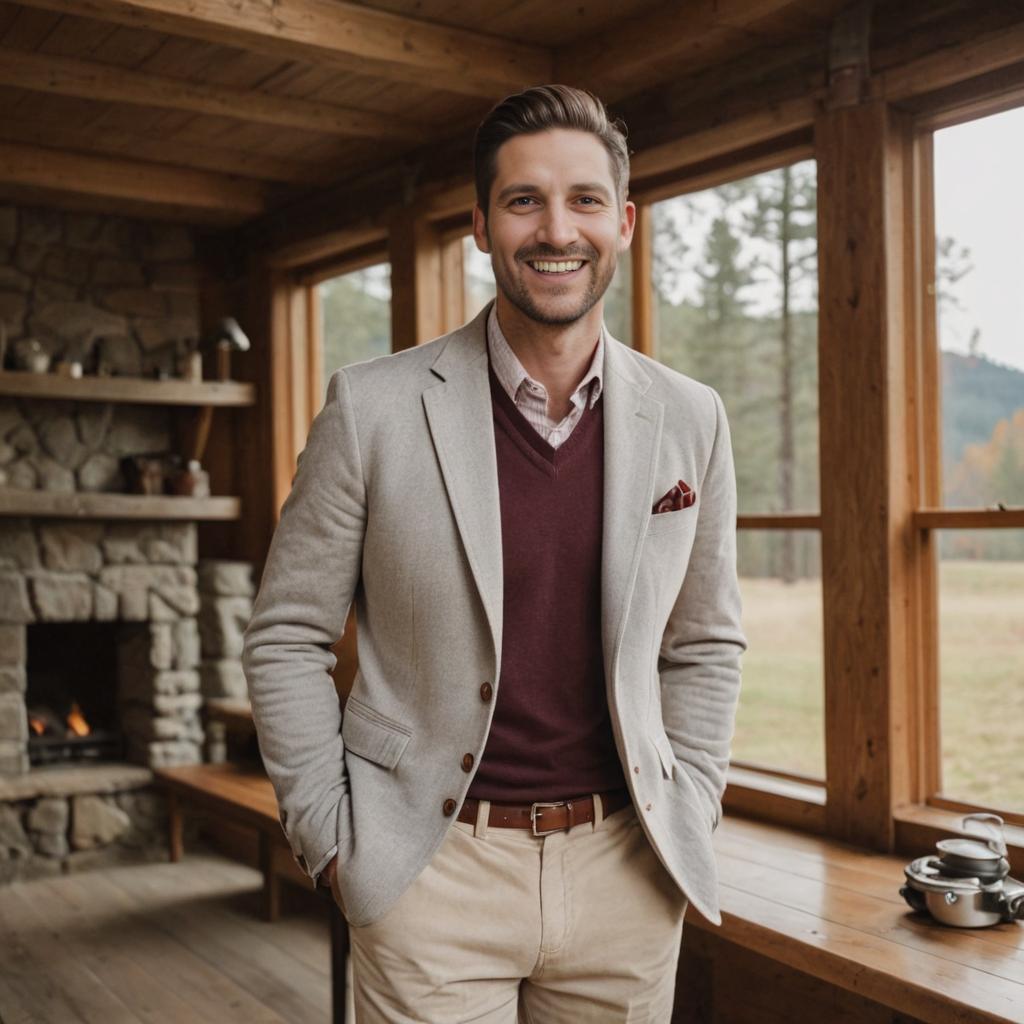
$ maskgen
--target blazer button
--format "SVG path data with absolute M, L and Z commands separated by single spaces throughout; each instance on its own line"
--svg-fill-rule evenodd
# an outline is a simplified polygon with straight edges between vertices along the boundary
M 461 763 L 463 770 L 467 773 L 471 771 L 474 764 L 474 757 L 470 752 L 463 755 Z
M 484 682 L 480 688 L 480 693 L 481 699 L 485 702 L 490 702 L 493 695 L 493 689 L 490 682 Z
M 445 800 L 442 809 L 445 816 L 451 816 L 456 811 L 456 801 L 450 798 Z

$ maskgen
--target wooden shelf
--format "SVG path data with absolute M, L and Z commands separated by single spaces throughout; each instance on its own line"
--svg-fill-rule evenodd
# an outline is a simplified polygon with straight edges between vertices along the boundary
M 66 493 L 25 490 L 0 487 L 0 516 L 34 516 L 63 518 L 157 520 L 237 520 L 240 514 L 240 499 L 232 496 L 201 498 L 181 496 L 158 496 L 112 493 Z
M 210 406 L 240 407 L 255 404 L 255 386 L 250 383 L 231 381 L 224 382 L 208 381 L 162 380 L 128 377 L 92 377 L 70 378 L 51 373 L 39 374 L 23 371 L 0 371 L 0 395 L 27 398 L 125 403 L 151 405 Z

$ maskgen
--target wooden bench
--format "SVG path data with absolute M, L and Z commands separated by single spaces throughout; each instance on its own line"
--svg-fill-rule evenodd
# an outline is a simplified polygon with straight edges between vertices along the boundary
M 287 876 L 309 888 L 310 879 L 295 863 L 279 821 L 277 800 L 270 781 L 262 771 L 229 763 L 191 765 L 154 770 L 155 782 L 167 795 L 169 804 L 169 855 L 172 862 L 180 861 L 183 855 L 183 814 L 186 806 L 198 807 L 222 816 L 227 820 L 254 829 L 258 834 L 260 870 L 263 874 L 262 911 L 266 920 L 275 921 L 280 914 L 280 879 Z M 327 889 L 317 889 L 330 905 L 332 999 L 334 1024 L 345 1024 L 346 977 L 349 942 L 347 923 Z
M 183 813 L 185 805 L 201 808 L 256 831 L 259 844 L 259 866 L 264 876 L 263 915 L 267 921 L 276 920 L 280 910 L 280 875 L 285 874 L 309 881 L 294 862 L 279 821 L 277 802 L 270 781 L 262 771 L 229 763 L 192 765 L 154 770 L 155 782 L 167 795 L 169 806 L 169 855 L 172 862 L 180 861 L 183 853 Z
M 727 816 L 716 831 L 714 842 L 720 869 L 723 926 L 717 929 L 691 909 L 685 928 L 698 930 L 712 956 L 719 938 L 915 1019 L 936 1024 L 959 1022 L 1024 1022 L 1024 924 L 1008 923 L 984 929 L 951 929 L 909 909 L 899 893 L 907 857 L 876 854 L 784 828 Z M 673 1020 L 688 1021 L 686 1014 L 677 1012 Z

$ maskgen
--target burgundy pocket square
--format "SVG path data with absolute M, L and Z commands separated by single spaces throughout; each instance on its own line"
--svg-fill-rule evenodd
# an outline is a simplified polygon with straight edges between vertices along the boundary
M 696 501 L 696 492 L 683 481 L 679 480 L 667 493 L 654 504 L 652 513 L 657 514 L 684 509 L 693 506 Z

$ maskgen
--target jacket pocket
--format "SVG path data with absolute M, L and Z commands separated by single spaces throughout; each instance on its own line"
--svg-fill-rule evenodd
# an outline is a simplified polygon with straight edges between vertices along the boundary
M 647 532 L 647 536 L 654 536 L 666 533 L 672 533 L 685 527 L 695 525 L 697 517 L 696 505 L 689 507 L 650 515 Z
M 362 702 L 350 697 L 346 703 L 342 726 L 342 738 L 346 751 L 350 751 L 389 770 L 397 766 L 411 736 L 411 731 L 400 723 L 381 714 Z

